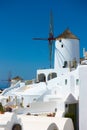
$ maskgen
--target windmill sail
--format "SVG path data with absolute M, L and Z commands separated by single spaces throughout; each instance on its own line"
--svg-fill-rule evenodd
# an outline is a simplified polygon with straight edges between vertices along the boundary
M 54 38 L 54 34 L 53 30 L 54 32 L 53 23 L 53 17 L 52 12 L 51 10 L 50 17 L 50 24 L 49 37 L 50 38 L 49 43 L 49 48 L 50 56 L 49 54 L 50 62 L 50 69 L 52 66 L 52 55 L 53 43 Z M 52 40 L 51 41 L 51 39 L 52 39 Z
M 33 38 L 33 40 L 48 40 L 49 44 L 49 53 L 50 65 L 50 69 L 52 66 L 52 52 L 53 46 L 53 42 L 56 38 L 55 39 L 54 34 L 53 21 L 53 17 L 52 12 L 51 10 L 50 17 L 50 21 L 49 32 L 49 36 L 46 38 Z

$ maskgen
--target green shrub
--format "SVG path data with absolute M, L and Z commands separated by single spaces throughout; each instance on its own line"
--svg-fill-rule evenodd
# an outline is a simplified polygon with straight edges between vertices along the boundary
M 66 112 L 65 117 L 71 118 L 73 121 L 74 123 L 75 117 L 76 116 L 72 113 L 67 113 Z
M 76 127 L 76 118 L 75 114 L 71 113 L 66 113 L 64 117 L 69 118 L 71 118 L 73 122 L 74 126 L 75 129 Z
M 0 111 L 3 112 L 4 112 L 4 106 L 3 108 L 2 103 L 0 103 Z

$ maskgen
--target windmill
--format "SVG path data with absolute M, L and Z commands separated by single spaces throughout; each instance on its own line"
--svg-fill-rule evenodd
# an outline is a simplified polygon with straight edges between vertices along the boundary
M 4 79 L 0 81 L 7 84 L 5 85 L 8 87 L 10 87 L 11 83 L 11 79 L 12 75 L 10 71 L 9 71 L 7 79 Z
M 47 40 L 49 43 L 49 55 L 50 65 L 50 69 L 52 66 L 52 55 L 53 43 L 55 39 L 56 41 L 56 37 L 54 37 L 54 30 L 53 23 L 53 19 L 52 10 L 50 13 L 50 23 L 49 30 L 49 34 L 48 38 L 33 38 L 33 40 Z

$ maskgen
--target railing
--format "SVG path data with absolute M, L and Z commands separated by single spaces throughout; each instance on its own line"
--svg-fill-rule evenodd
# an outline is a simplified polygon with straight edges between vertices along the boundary
M 20 85 L 21 81 L 18 81 L 14 86 L 7 88 L 0 94 L 3 95 L 4 95 L 10 91 L 16 88 L 20 87 Z

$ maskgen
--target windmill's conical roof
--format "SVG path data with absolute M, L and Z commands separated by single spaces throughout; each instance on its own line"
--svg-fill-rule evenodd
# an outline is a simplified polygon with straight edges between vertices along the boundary
M 23 80 L 21 77 L 17 76 L 12 79 L 13 80 Z
M 62 39 L 60 38 L 71 39 L 78 39 L 79 41 L 79 38 L 72 33 L 69 29 L 66 29 L 63 33 L 59 35 L 56 39 Z

